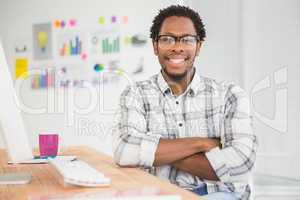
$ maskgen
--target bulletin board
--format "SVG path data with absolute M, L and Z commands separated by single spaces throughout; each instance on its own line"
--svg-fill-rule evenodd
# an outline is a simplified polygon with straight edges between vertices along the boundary
M 101 84 L 109 84 L 114 82 L 118 82 L 122 75 L 131 76 L 135 76 L 144 73 L 144 64 L 145 60 L 142 52 L 149 47 L 150 40 L 147 33 L 139 32 L 132 32 L 128 26 L 132 20 L 129 16 L 123 15 L 113 15 L 109 16 L 99 16 L 92 20 L 85 20 L 73 18 L 51 20 L 39 23 L 32 23 L 32 44 L 31 56 L 25 57 L 18 57 L 18 54 L 22 54 L 28 50 L 26 44 L 15 46 L 15 79 L 28 78 L 30 79 L 32 89 L 42 89 L 52 87 L 68 88 L 71 87 L 84 87 L 87 83 L 95 86 Z

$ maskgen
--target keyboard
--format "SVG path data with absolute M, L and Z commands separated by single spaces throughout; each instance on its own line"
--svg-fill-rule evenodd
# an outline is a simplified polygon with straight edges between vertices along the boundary
M 23 161 L 19 161 L 18 164 L 38 164 L 47 163 L 50 161 L 47 159 L 52 157 L 44 157 L 36 156 L 32 159 L 24 160 Z M 76 159 L 76 156 L 57 156 L 63 159 L 71 161 Z M 14 164 L 14 162 L 8 161 L 8 164 Z
M 81 186 L 90 187 L 109 186 L 111 181 L 110 178 L 105 177 L 104 174 L 103 174 L 85 162 L 77 159 L 72 161 L 65 159 L 57 157 L 58 158 L 48 158 L 49 162 L 59 173 L 63 178 L 64 182 L 73 185 Z

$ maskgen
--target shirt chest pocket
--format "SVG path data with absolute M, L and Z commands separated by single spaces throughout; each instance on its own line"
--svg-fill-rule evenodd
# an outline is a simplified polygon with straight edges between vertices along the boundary
M 178 130 L 177 130 L 174 122 L 171 116 L 172 116 L 172 113 L 168 112 L 166 112 L 165 108 L 162 107 L 164 106 L 152 106 L 148 114 L 147 118 L 148 118 L 147 122 L 148 130 L 153 134 L 158 134 L 162 136 L 164 138 L 176 138 L 178 134 Z
M 206 108 L 192 112 L 186 114 L 186 125 L 188 136 L 193 137 L 212 137 L 212 138 L 216 137 L 220 137 L 220 117 L 221 117 L 220 113 L 220 109 L 219 107 L 216 107 L 212 108 Z

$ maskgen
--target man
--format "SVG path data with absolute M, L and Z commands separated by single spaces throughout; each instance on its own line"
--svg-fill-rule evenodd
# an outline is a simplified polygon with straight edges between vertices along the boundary
M 127 87 L 123 92 L 120 99 L 120 110 L 117 129 L 114 133 L 114 161 L 121 166 L 138 166 L 146 170 L 150 173 L 203 196 L 204 199 L 212 199 L 216 200 L 223 199 L 248 199 L 250 194 L 248 182 L 250 172 L 254 164 L 257 146 L 257 140 L 251 129 L 251 119 L 249 113 L 249 103 L 246 93 L 239 87 L 230 83 L 219 83 L 214 80 L 198 76 L 193 60 L 198 56 L 206 34 L 203 23 L 198 14 L 189 7 L 179 6 L 171 6 L 160 11 L 153 21 L 151 29 L 151 35 L 155 55 L 157 56 L 161 66 L 161 72 L 148 80 L 135 83 Z

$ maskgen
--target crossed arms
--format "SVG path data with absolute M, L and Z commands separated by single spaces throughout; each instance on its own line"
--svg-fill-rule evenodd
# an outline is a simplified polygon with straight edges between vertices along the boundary
M 254 164 L 256 154 L 257 144 L 256 136 L 252 132 L 250 115 L 249 114 L 249 104 L 247 96 L 243 90 L 236 86 L 232 86 L 229 90 L 225 100 L 224 127 L 224 132 L 219 139 L 205 138 L 196 137 L 192 138 L 164 139 L 160 136 L 147 131 L 147 126 L 146 115 L 142 99 L 138 89 L 133 86 L 126 88 L 122 94 L 120 100 L 120 110 L 118 124 L 117 128 L 114 133 L 113 145 L 114 161 L 121 166 L 144 166 L 149 167 L 156 166 L 171 165 L 181 170 L 204 179 L 218 181 L 228 182 L 244 180 L 251 170 Z M 222 147 L 220 148 L 220 141 L 222 141 Z
M 192 138 L 168 139 L 160 139 L 157 149 L 155 153 L 155 157 L 153 165 L 156 166 L 168 165 L 172 165 L 181 170 L 188 172 L 193 175 L 200 177 L 204 179 L 213 180 L 219 180 L 209 162 L 204 154 L 206 152 L 215 147 L 219 147 L 220 143 L 218 139 L 203 138 L 197 137 Z

